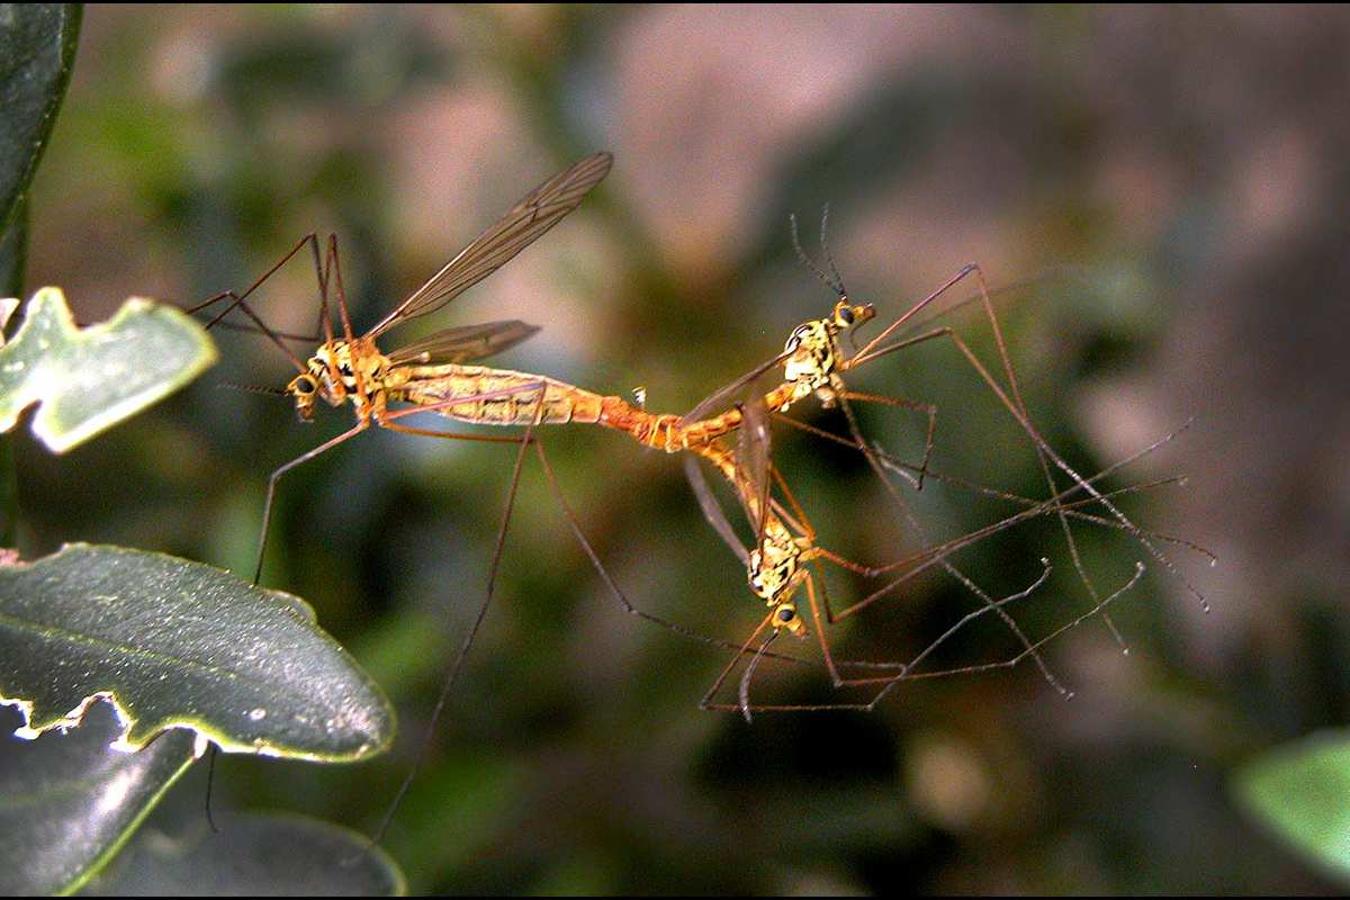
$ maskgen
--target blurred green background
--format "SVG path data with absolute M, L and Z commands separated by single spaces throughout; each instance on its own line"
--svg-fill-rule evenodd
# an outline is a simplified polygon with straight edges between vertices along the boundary
M 417 329 L 521 317 L 545 331 L 495 362 L 619 394 L 645 384 L 651 410 L 678 412 L 777 351 L 793 324 L 827 312 L 834 298 L 794 256 L 786 218 L 795 211 L 813 248 L 821 206 L 831 204 L 830 248 L 851 290 L 891 318 L 973 259 L 999 288 L 999 307 L 1035 420 L 1080 471 L 1095 472 L 1199 415 L 1191 430 L 1111 483 L 1186 473 L 1190 482 L 1128 500 L 1143 524 L 1211 547 L 1222 563 L 1169 549 L 1179 571 L 1212 600 L 1210 614 L 1127 535 L 1083 523 L 1074 527 L 1094 581 L 1107 593 L 1144 560 L 1150 572 L 1113 610 L 1131 654 L 1095 619 L 1056 640 L 1046 660 L 1076 696 L 1065 703 L 1033 666 L 901 685 L 875 713 L 740 717 L 696 708 L 726 655 L 622 614 L 571 535 L 535 461 L 527 463 L 496 600 L 419 777 L 385 842 L 419 892 L 1332 892 L 1338 889 L 1240 813 L 1224 783 L 1230 770 L 1275 744 L 1350 719 L 1346 584 L 1350 527 L 1346 208 L 1350 195 L 1350 13 L 1340 9 L 822 8 L 92 8 L 87 11 L 74 78 L 32 195 L 29 288 L 61 284 L 82 322 L 104 318 L 129 294 L 187 303 L 250 283 L 308 231 L 338 233 L 358 331 L 369 326 L 531 186 L 590 150 L 613 150 L 616 169 L 581 209 L 510 265 Z M 398 703 L 403 728 L 392 755 L 345 769 L 223 757 L 216 772 L 216 811 L 283 807 L 370 830 L 417 753 L 444 669 L 480 602 L 514 457 L 510 447 L 367 433 L 282 480 L 265 582 L 302 595 Z M 222 382 L 282 386 L 291 371 L 275 349 L 249 334 L 219 333 L 225 361 L 187 392 L 62 459 L 20 442 L 21 547 L 30 558 L 77 539 L 159 549 L 250 573 L 268 472 L 349 426 L 346 409 L 302 427 L 284 400 L 222 388 Z M 743 640 L 761 617 L 738 563 L 705 525 L 675 459 L 578 425 L 542 436 L 570 501 L 609 571 L 636 604 L 723 640 Z M 935 468 L 1032 497 L 1047 491 L 1028 444 L 950 346 L 934 345 L 868 365 L 857 385 L 940 405 Z M 829 548 L 872 563 L 920 545 L 856 455 L 779 431 L 778 458 Z M 1056 523 L 1046 520 L 978 544 L 955 561 L 995 597 L 1021 589 L 1052 559 L 1052 582 L 1011 611 L 1037 637 L 1090 608 Z M 843 655 L 907 660 L 973 607 L 969 592 L 935 572 L 833 636 Z M 1011 510 L 934 483 L 913 500 L 932 538 L 960 534 Z M 314 274 L 300 261 L 267 285 L 257 307 L 277 328 L 313 328 Z M 933 669 L 998 661 L 1016 649 L 1004 626 L 982 619 L 940 648 Z M 823 681 L 765 663 L 752 685 L 757 701 L 810 702 L 833 697 Z M 866 409 L 863 430 L 911 459 L 922 445 L 918 416 Z M 178 785 L 155 823 L 201 817 L 204 771 Z M 950 319 L 991 362 L 989 331 L 977 315 Z M 860 596 L 866 585 L 831 572 L 832 597 Z

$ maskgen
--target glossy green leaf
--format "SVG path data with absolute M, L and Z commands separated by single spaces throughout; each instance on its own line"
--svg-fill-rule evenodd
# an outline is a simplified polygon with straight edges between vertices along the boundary
M 32 742 L 9 736 L 0 738 L 0 894 L 49 894 L 72 890 L 115 853 L 166 790 L 193 761 L 193 737 L 189 732 L 171 731 L 138 753 L 117 752 L 109 747 L 120 729 L 108 704 L 97 704 L 81 727 L 64 732 L 49 732 Z M 13 716 L 12 711 L 0 710 L 0 718 Z
M 41 288 L 26 306 L 24 322 L 0 351 L 0 432 L 11 429 L 24 409 L 35 402 L 42 404 L 32 423 L 34 432 L 53 452 L 63 452 L 132 415 L 192 380 L 216 360 L 216 349 L 203 328 L 180 310 L 139 298 L 128 299 L 109 322 L 77 329 L 60 288 Z
M 51 132 L 73 66 L 81 18 L 80 5 L 0 3 L 0 108 L 3 112 L 3 125 L 0 129 L 0 234 L 6 230 L 29 185 Z
M 1237 794 L 1253 814 L 1292 845 L 1330 871 L 1350 881 L 1350 732 L 1322 733 L 1279 747 L 1239 771 L 1234 782 Z
M 204 822 L 198 822 L 185 836 L 174 838 L 156 831 L 144 830 L 111 867 L 90 885 L 89 893 L 100 895 L 172 896 L 345 895 L 386 896 L 404 894 L 406 887 L 403 875 L 395 863 L 365 836 L 326 822 L 290 815 L 246 815 L 222 820 L 219 834 L 212 834 Z
M 27 723 L 17 732 L 21 738 L 76 723 L 95 699 L 109 699 L 117 709 L 124 730 L 115 746 L 136 750 L 167 728 L 191 728 L 229 752 L 244 752 L 328 762 L 351 761 L 382 751 L 392 739 L 393 713 L 385 697 L 342 648 L 316 625 L 312 609 L 297 597 L 248 584 L 227 571 L 165 555 L 116 547 L 74 544 L 33 563 L 0 567 L 0 702 L 19 707 Z

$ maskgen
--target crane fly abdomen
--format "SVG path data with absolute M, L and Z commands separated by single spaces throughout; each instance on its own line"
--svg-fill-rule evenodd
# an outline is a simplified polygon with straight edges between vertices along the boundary
M 525 426 L 540 424 L 594 423 L 600 418 L 601 396 L 551 378 L 510 370 L 448 364 L 437 366 L 413 366 L 406 369 L 407 379 L 390 397 L 420 406 L 436 406 L 439 414 L 458 421 L 493 426 Z M 465 398 L 464 404 L 453 404 L 456 398 Z

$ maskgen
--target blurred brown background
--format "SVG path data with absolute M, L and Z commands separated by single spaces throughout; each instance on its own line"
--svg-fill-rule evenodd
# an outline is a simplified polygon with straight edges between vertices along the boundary
M 1224 782 L 1232 768 L 1272 745 L 1348 719 L 1350 628 L 1345 601 L 1350 524 L 1347 201 L 1350 197 L 1350 12 L 1325 8 L 212 8 L 88 8 L 74 79 L 34 191 L 29 286 L 61 284 L 83 321 L 101 319 L 132 293 L 185 303 L 249 283 L 308 231 L 338 233 L 358 329 L 367 327 L 532 185 L 591 149 L 613 150 L 615 171 L 574 216 L 426 326 L 521 317 L 545 331 L 497 362 L 617 394 L 645 384 L 650 409 L 677 412 L 777 351 L 794 323 L 826 313 L 834 297 L 794 256 L 786 218 L 795 211 L 814 251 L 821 206 L 830 203 L 830 247 L 850 289 L 892 318 L 971 260 L 1003 291 L 998 303 L 1035 419 L 1081 471 L 1095 472 L 1197 416 L 1197 424 L 1112 484 L 1186 473 L 1190 482 L 1129 499 L 1142 524 L 1209 546 L 1221 563 L 1169 548 L 1178 570 L 1213 602 L 1210 614 L 1125 534 L 1080 523 L 1086 563 L 1102 585 L 1119 584 L 1139 559 L 1150 572 L 1114 611 L 1133 652 L 1125 657 L 1097 620 L 1053 644 L 1048 663 L 1078 695 L 1066 704 L 1032 667 L 902 685 L 876 713 L 741 718 L 696 709 L 725 656 L 619 613 L 562 520 L 536 464 L 527 465 L 496 602 L 420 778 L 386 842 L 418 891 L 603 892 L 915 892 L 1335 891 L 1333 886 L 1242 816 Z M 479 602 L 510 473 L 510 448 L 365 434 L 283 480 L 265 581 L 303 596 L 399 704 L 403 728 L 394 754 L 348 770 L 226 758 L 217 771 L 220 810 L 283 807 L 370 829 L 414 756 L 445 665 Z M 345 409 L 303 428 L 282 400 L 220 388 L 220 381 L 281 386 L 289 368 L 265 341 L 221 333 L 224 362 L 192 389 L 88 447 L 56 460 L 29 445 L 19 460 L 27 555 L 73 540 L 120 542 L 250 571 L 267 472 L 348 426 Z M 577 426 L 543 436 L 570 499 L 611 573 L 636 603 L 728 641 L 743 639 L 761 616 L 735 560 L 704 525 L 675 460 Z M 861 387 L 939 403 L 938 468 L 1034 497 L 1047 491 L 1029 448 L 948 345 L 889 357 L 860 374 Z M 783 433 L 780 459 L 830 548 L 873 562 L 912 544 L 870 472 L 849 454 Z M 1055 579 L 1016 613 L 1038 635 L 1085 611 L 1056 523 L 1044 522 L 972 548 L 959 563 L 998 596 L 1025 586 L 1049 555 Z M 898 660 L 935 638 L 971 598 L 935 575 L 839 637 L 840 647 Z M 258 307 L 279 328 L 312 328 L 314 276 L 299 263 L 268 284 Z M 915 501 L 936 533 L 961 533 L 988 510 L 940 484 Z M 943 645 L 941 668 L 1007 657 L 1008 633 L 991 623 Z M 915 416 L 867 410 L 867 434 L 911 456 L 922 443 Z M 829 693 L 818 682 L 766 667 L 755 694 L 804 702 Z M 178 786 L 161 818 L 200 815 L 201 776 Z M 992 362 L 988 329 L 976 314 L 950 318 Z

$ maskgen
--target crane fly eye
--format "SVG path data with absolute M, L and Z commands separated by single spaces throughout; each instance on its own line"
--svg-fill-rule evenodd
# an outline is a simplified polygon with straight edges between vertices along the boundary
M 839 311 L 838 318 L 845 326 L 854 324 L 855 318 L 854 313 L 848 307 L 844 307 Z
M 777 616 L 780 622 L 786 623 L 792 621 L 795 617 L 795 611 L 787 607 L 782 607 L 778 612 Z
M 311 394 L 315 391 L 316 387 L 315 383 L 311 377 L 306 375 L 295 379 L 294 383 L 294 389 L 296 393 L 302 396 L 307 396 Z

